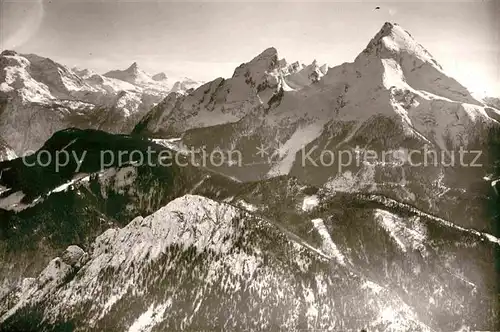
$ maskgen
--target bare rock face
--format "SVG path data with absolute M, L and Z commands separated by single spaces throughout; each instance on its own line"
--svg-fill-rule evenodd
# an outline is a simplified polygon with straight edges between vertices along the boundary
M 87 256 L 87 255 L 83 249 L 82 249 L 78 246 L 74 245 L 70 245 L 61 256 L 61 260 L 65 263 L 69 265 L 74 267 L 78 266 L 84 261 Z

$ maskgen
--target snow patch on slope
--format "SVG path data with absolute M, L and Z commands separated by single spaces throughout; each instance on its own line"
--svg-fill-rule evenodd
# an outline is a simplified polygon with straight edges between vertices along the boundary
M 238 205 L 242 207 L 243 209 L 247 211 L 252 212 L 258 211 L 258 208 L 256 206 L 246 202 L 247 201 L 241 200 L 239 200 L 238 203 Z
M 335 259 L 340 265 L 345 265 L 345 258 L 344 256 L 337 247 L 331 238 L 330 233 L 329 235 L 328 230 L 324 224 L 323 219 L 319 218 L 311 220 L 314 227 L 322 239 L 322 244 L 321 248 L 323 252 Z
M 316 207 L 319 203 L 319 197 L 316 195 L 310 195 L 312 196 L 308 196 L 304 197 L 302 205 L 302 211 L 306 212 L 310 211 Z
M 14 150 L 5 142 L 0 138 L 0 162 L 15 159 L 18 157 Z M 1 179 L 1 175 L 0 173 L 0 177 Z
M 170 307 L 172 303 L 170 300 L 165 303 L 157 306 L 150 305 L 147 311 L 145 312 L 129 327 L 128 332 L 147 332 L 151 331 L 153 327 L 161 322 L 164 314 L 166 310 Z
M 415 217 L 404 219 L 389 212 L 381 209 L 376 209 L 374 213 L 376 222 L 378 222 L 387 232 L 397 245 L 403 252 L 407 252 L 409 250 L 417 250 L 424 254 L 426 253 L 424 244 L 427 238 L 427 231 L 425 226 L 420 222 L 419 217 Z
M 318 120 L 318 122 L 311 124 L 295 131 L 291 137 L 281 146 L 277 152 L 277 156 L 279 157 L 279 161 L 273 165 L 267 176 L 272 177 L 288 174 L 296 160 L 296 154 L 308 143 L 316 138 L 322 133 L 324 122 Z

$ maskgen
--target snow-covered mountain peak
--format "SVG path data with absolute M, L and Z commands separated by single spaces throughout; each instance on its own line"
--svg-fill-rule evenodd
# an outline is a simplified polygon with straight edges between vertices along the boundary
M 430 98 L 447 99 L 467 104 L 482 105 L 478 100 L 474 98 L 468 90 L 448 73 L 444 71 L 442 67 L 426 49 L 413 38 L 411 34 L 396 23 L 385 23 L 381 29 L 368 44 L 366 48 L 356 57 L 354 63 L 356 75 L 362 77 L 370 76 L 382 78 L 383 83 L 389 90 L 392 86 L 405 90 L 411 87 L 416 90 L 421 90 L 431 94 Z M 333 74 L 329 75 L 335 82 L 336 69 Z M 339 66 L 340 71 L 346 69 Z
M 162 72 L 158 73 L 152 76 L 152 79 L 155 81 L 160 81 L 167 80 L 168 78 L 166 74 Z
M 483 101 L 484 101 L 486 105 L 496 108 L 498 110 L 500 110 L 500 98 L 490 97 L 486 96 L 488 97 L 484 97 Z
M 278 59 L 278 52 L 276 48 L 272 47 L 265 49 L 261 54 L 260 54 L 250 61 L 249 64 L 254 65 L 261 64 L 265 64 L 269 70 L 272 70 L 276 68 L 279 62 Z
M 241 76 L 248 76 L 252 73 L 257 75 L 262 74 L 273 71 L 277 68 L 279 64 L 277 48 L 271 47 L 265 50 L 254 58 L 249 62 L 241 65 L 234 71 L 233 78 Z
M 79 76 L 84 79 L 87 79 L 95 75 L 98 75 L 95 71 L 91 70 L 92 69 L 74 67 L 72 70 L 74 72 Z
M 278 52 L 276 48 L 272 47 L 270 47 L 266 49 L 260 54 L 252 60 L 252 62 L 256 60 L 271 59 L 273 59 L 278 56 Z
M 186 93 L 192 89 L 194 90 L 195 89 L 202 84 L 204 83 L 196 81 L 186 77 L 184 77 L 174 83 L 172 87 L 171 92 Z
M 132 65 L 125 71 L 133 72 L 137 72 L 139 70 L 139 66 L 138 66 L 137 62 L 133 62 Z
M 384 44 L 385 40 L 389 39 L 393 39 L 397 37 L 401 39 L 406 39 L 409 35 L 410 39 L 411 37 L 408 32 L 401 28 L 398 24 L 394 23 L 386 22 L 382 27 L 370 41 L 365 50 L 366 51 L 372 51 L 370 50 L 378 51 L 378 49 L 373 49 Z
M 141 69 L 140 69 L 138 64 L 135 62 L 125 70 L 116 70 L 110 71 L 104 74 L 104 76 L 117 79 L 128 82 L 132 84 L 147 84 L 153 82 L 151 76 Z
M 397 54 L 404 53 L 415 57 L 424 62 L 430 63 L 440 69 L 442 68 L 427 50 L 413 38 L 411 34 L 396 23 L 386 22 L 381 29 L 368 44 L 362 54 L 375 55 L 381 57 L 391 57 Z

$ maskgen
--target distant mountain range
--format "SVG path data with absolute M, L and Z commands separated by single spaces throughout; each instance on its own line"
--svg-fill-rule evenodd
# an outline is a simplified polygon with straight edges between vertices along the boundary
M 188 79 L 171 84 L 165 74 L 148 75 L 136 65 L 99 75 L 86 70 L 70 70 L 47 59 L 10 52 L 2 53 L 0 131 L 5 140 L 0 143 L 0 207 L 0 331 L 287 331 L 310 330 L 341 331 L 441 331 L 499 330 L 500 198 L 497 194 L 500 175 L 500 112 L 496 98 L 477 100 L 465 87 L 447 74 L 432 55 L 399 25 L 387 22 L 352 62 L 329 68 L 316 62 L 306 65 L 281 59 L 272 47 L 235 69 L 232 78 L 219 78 L 201 85 Z M 79 156 L 88 153 L 80 166 L 73 161 L 56 170 L 55 165 L 29 167 L 13 154 L 31 148 L 47 151 L 52 156 L 63 150 Z M 180 162 L 167 165 L 140 164 L 129 153 L 124 160 L 101 167 L 102 150 L 117 156 L 125 150 L 144 154 L 151 150 L 180 156 Z M 243 166 L 224 161 L 221 165 L 186 162 L 192 158 L 190 147 L 207 153 L 241 151 Z M 365 157 L 359 163 L 353 160 L 339 167 L 338 160 L 324 159 L 323 151 Z M 481 151 L 481 156 L 467 155 L 458 164 L 458 150 Z M 410 151 L 435 151 L 427 160 L 424 153 L 411 160 Z M 366 154 L 385 154 L 388 159 L 368 158 Z M 456 153 L 457 163 L 450 164 L 450 154 Z M 36 153 L 27 158 L 28 163 L 36 162 Z
M 0 56 L 0 135 L 19 156 L 27 151 L 38 149 L 55 132 L 68 127 L 91 128 L 99 129 L 115 133 L 128 133 L 147 111 L 172 91 L 183 93 L 200 84 L 192 80 L 172 81 L 163 74 L 154 75 L 155 79 L 144 71 L 135 63 L 125 70 L 116 70 L 100 75 L 89 70 L 71 69 L 50 59 L 31 54 L 19 54 L 13 51 L 3 51 Z

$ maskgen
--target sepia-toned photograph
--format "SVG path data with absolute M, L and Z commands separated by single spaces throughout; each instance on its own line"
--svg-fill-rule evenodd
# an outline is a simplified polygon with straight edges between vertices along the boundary
M 500 332 L 500 0 L 386 1 L 271 1 L 65 0 L 0 0 L 0 332 Z

